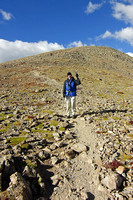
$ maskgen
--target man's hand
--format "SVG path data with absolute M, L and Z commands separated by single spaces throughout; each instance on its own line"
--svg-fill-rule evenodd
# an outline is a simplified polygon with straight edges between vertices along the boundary
M 79 76 L 77 72 L 76 74 L 76 78 L 80 77 Z

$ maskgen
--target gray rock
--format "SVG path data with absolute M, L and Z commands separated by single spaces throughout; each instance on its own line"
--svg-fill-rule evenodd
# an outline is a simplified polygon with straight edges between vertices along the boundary
M 7 190 L 12 193 L 14 194 L 12 195 L 16 198 L 14 199 L 23 200 L 30 200 L 34 199 L 32 197 L 32 193 L 29 185 L 28 182 L 26 182 L 24 178 L 17 172 L 13 174 L 10 177 L 10 181 L 11 181 Z
M 126 170 L 124 166 L 119 166 L 116 170 L 116 172 L 119 174 L 123 174 L 121 173 L 125 172 L 125 170 Z
M 38 155 L 41 160 L 44 160 L 50 158 L 50 154 L 47 152 L 43 150 L 41 151 L 40 151 Z
M 82 151 L 87 151 L 87 147 L 83 144 L 79 143 L 74 144 L 71 148 L 73 150 L 79 153 L 84 152 Z
M 113 173 L 109 175 L 108 175 L 103 179 L 102 179 L 101 183 L 105 186 L 110 190 L 112 191 L 113 190 L 117 190 L 121 188 L 119 187 L 121 187 L 123 183 L 123 179 L 120 175 Z
M 36 170 L 35 169 L 30 167 L 26 165 L 23 171 L 22 175 L 25 176 L 32 177 L 36 177 Z
M 57 183 L 58 184 L 60 179 L 61 179 L 59 175 L 55 175 L 51 177 L 52 183 L 55 187 L 55 184 L 57 187 Z
M 52 166 L 53 165 L 57 164 L 58 160 L 59 159 L 55 156 L 51 157 Z
M 69 149 L 71 150 L 67 150 L 65 153 L 66 157 L 69 159 L 73 159 L 76 155 L 76 154 L 73 150 Z

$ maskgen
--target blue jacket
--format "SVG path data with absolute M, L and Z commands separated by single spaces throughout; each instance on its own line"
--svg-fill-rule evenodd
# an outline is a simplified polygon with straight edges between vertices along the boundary
M 63 93 L 63 97 L 68 96 L 76 96 L 76 89 L 77 91 L 76 86 L 80 84 L 81 84 L 80 80 L 78 77 L 76 81 L 73 76 L 70 80 L 68 79 L 64 82 Z

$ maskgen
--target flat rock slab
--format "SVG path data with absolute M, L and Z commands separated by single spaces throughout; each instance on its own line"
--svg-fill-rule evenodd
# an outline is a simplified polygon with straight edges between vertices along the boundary
M 73 150 L 78 153 L 80 153 L 84 151 L 87 151 L 87 146 L 83 144 L 79 143 L 74 144 L 71 148 Z
M 116 170 L 116 172 L 119 174 L 123 174 L 121 173 L 125 172 L 125 170 L 126 170 L 124 166 L 119 166 Z
M 110 174 L 112 175 L 107 175 L 101 182 L 102 184 L 112 191 L 112 190 L 116 190 L 120 189 L 121 185 L 122 187 L 123 182 L 123 178 L 118 174 Z

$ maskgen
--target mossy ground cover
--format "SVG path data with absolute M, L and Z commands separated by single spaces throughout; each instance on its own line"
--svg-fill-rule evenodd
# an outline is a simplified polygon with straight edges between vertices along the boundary
M 5 133 L 9 131 L 12 127 L 12 123 L 7 123 L 9 124 L 5 123 L 0 129 L 0 133 Z
M 37 166 L 37 162 L 35 161 L 29 160 L 31 159 L 26 159 L 25 161 L 27 165 L 28 166 L 32 168 L 36 168 Z
M 49 124 L 51 125 L 49 126 L 53 126 L 57 127 L 59 124 L 59 122 L 55 120 L 51 120 Z
M 54 111 L 50 110 L 42 110 L 42 113 L 48 113 L 50 115 L 54 113 Z
M 5 128 L 1 128 L 0 131 L 0 133 L 5 133 L 9 131 L 10 129 L 6 127 Z
M 24 150 L 28 150 L 30 147 L 29 143 L 25 143 L 21 145 L 21 149 Z
M 28 134 L 30 134 L 26 131 L 20 131 L 20 135 L 18 136 L 24 136 Z
M 10 144 L 11 146 L 15 146 L 21 143 L 22 142 L 23 142 L 28 138 L 24 137 L 14 137 L 10 138 Z
M 127 134 L 127 137 L 132 139 L 133 141 L 133 134 L 129 134 L 131 133 Z
M 43 137 L 45 139 L 53 140 L 54 139 L 53 132 L 54 131 L 47 131 Z
M 124 161 L 129 161 L 133 160 L 133 156 L 131 155 L 125 154 L 123 154 L 119 156 L 119 160 L 123 161 L 126 162 Z
M 61 131 L 65 131 L 65 128 L 64 127 L 60 127 L 59 130 Z
M 43 129 L 44 128 L 44 124 L 42 123 L 39 124 L 39 125 L 31 129 L 31 132 L 35 134 L 37 134 L 37 133 L 41 135 L 43 139 L 52 139 L 53 137 L 53 132 L 55 131 Z M 54 121 L 53 120 L 51 124 L 53 125 L 57 125 L 58 124 Z M 23 136 L 23 131 L 22 134 Z
M 2 121 L 7 119 L 7 114 L 3 113 L 0 113 L 0 122 L 2 119 Z

